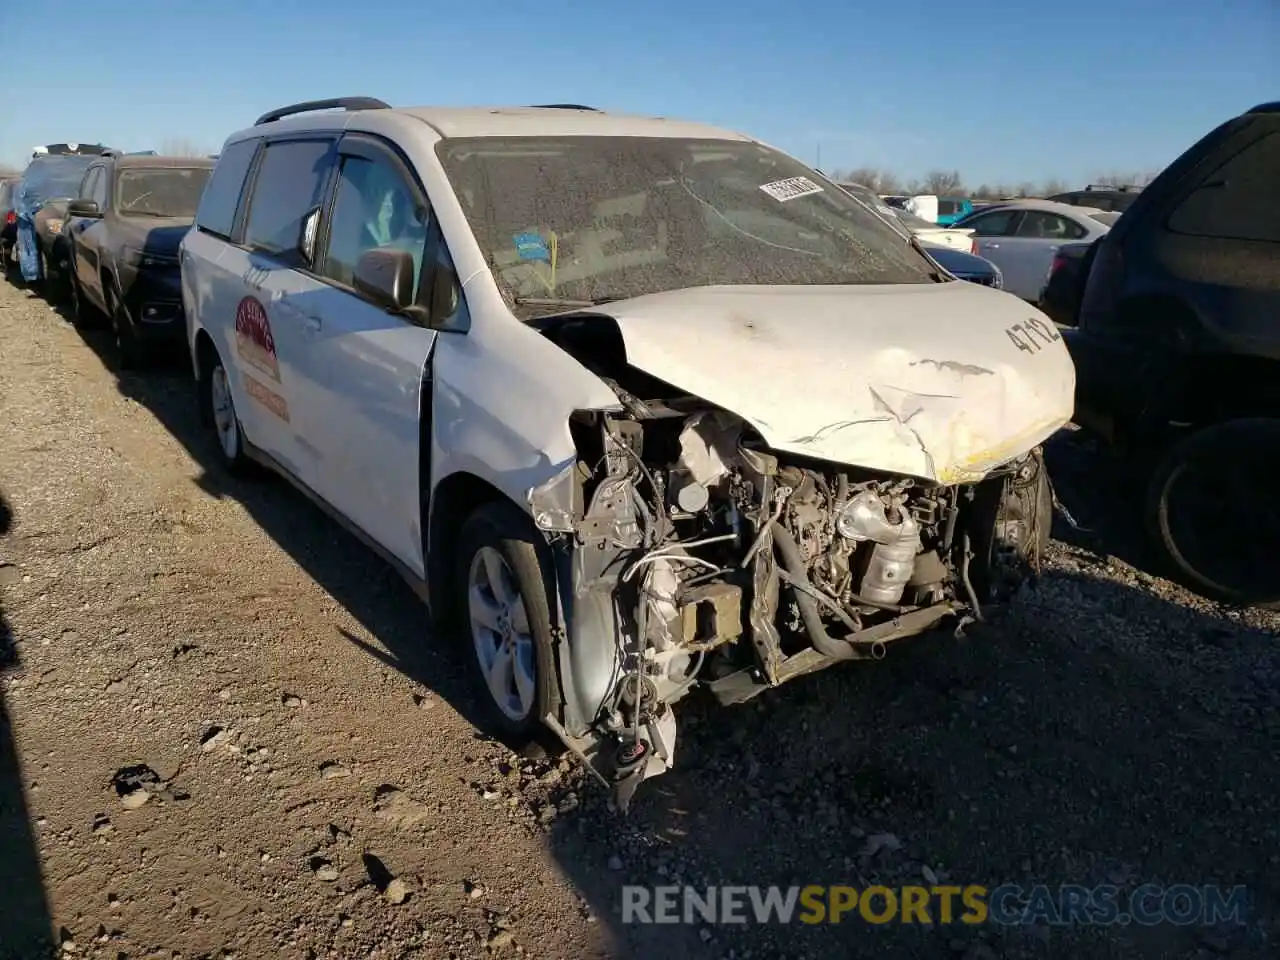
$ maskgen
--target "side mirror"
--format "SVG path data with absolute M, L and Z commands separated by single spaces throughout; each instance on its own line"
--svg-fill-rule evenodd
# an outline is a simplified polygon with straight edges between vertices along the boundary
M 442 262 L 437 264 L 430 301 L 430 317 L 432 326 L 438 328 L 444 327 L 457 313 L 460 303 L 460 289 L 457 276 L 451 266 Z
M 309 211 L 304 217 L 301 223 L 296 249 L 304 264 L 309 268 L 313 265 L 315 245 L 320 209 L 316 207 Z
M 82 199 L 73 199 L 68 203 L 67 214 L 69 217 L 96 218 L 102 218 L 102 212 L 97 202 L 92 200 Z
M 372 299 L 375 303 L 392 312 L 402 312 L 413 305 L 415 292 L 413 288 L 414 262 L 412 255 L 406 251 L 387 249 L 372 249 L 361 255 L 355 267 L 353 283 L 356 290 Z

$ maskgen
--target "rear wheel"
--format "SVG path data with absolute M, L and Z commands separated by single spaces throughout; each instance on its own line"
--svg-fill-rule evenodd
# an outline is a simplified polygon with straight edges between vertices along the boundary
M 198 386 L 202 419 L 214 430 L 219 463 L 229 472 L 236 474 L 248 474 L 251 463 L 244 450 L 243 434 L 235 407 L 228 373 L 216 351 L 212 347 L 202 360 Z
M 453 581 L 455 594 L 453 607 L 465 624 L 472 671 L 492 725 L 509 740 L 528 742 L 540 731 L 542 717 L 559 709 L 560 695 L 554 664 L 549 593 L 550 571 L 539 556 L 538 533 L 526 516 L 509 504 L 499 502 L 483 505 L 465 521 L 460 536 Z
M 1146 490 L 1145 519 L 1148 533 L 1164 564 L 1178 580 L 1205 596 L 1222 602 L 1280 609 L 1280 565 L 1276 561 L 1280 539 L 1280 505 L 1274 495 L 1275 476 L 1280 468 L 1280 419 L 1254 418 L 1227 421 L 1198 430 L 1169 449 L 1150 476 Z

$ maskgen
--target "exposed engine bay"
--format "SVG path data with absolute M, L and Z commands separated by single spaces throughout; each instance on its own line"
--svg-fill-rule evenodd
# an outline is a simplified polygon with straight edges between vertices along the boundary
M 579 453 L 577 464 L 529 494 L 533 516 L 555 550 L 564 628 L 559 655 L 564 714 L 547 722 L 612 787 L 623 810 L 640 781 L 669 769 L 675 758 L 675 703 L 699 685 L 725 704 L 740 703 L 771 687 L 842 660 L 883 658 L 888 645 L 955 616 L 963 627 L 1037 564 L 1051 515 L 1051 499 L 1039 449 L 1027 452 L 975 483 L 950 485 L 772 452 L 749 424 L 732 414 L 625 365 L 608 334 L 608 321 L 561 322 L 545 332 L 607 381 L 619 397 L 621 412 L 581 411 L 569 424 Z

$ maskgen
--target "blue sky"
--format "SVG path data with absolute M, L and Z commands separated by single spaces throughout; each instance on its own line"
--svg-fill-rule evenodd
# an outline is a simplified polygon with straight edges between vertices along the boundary
M 1076 0 L 1070 3 L 1019 3 L 1014 0 L 918 0 L 914 3 L 816 2 L 790 4 L 757 0 L 651 0 L 641 3 L 542 0 L 538 3 L 405 0 L 126 0 L 2 0 L 0 15 L 0 163 L 23 165 L 33 144 L 69 140 L 106 143 L 126 150 L 157 149 L 181 139 L 215 151 L 226 136 L 276 105 L 320 97 L 364 93 L 401 105 L 583 102 L 607 108 L 697 119 L 743 130 L 814 163 L 820 150 L 823 169 L 878 165 L 910 178 L 936 168 L 959 169 L 968 183 L 1038 181 L 1057 176 L 1073 184 L 1099 172 L 1158 169 L 1215 124 L 1257 102 L 1280 98 L 1280 0 Z

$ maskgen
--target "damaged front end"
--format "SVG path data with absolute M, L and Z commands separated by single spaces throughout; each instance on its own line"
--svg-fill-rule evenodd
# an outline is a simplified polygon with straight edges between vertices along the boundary
M 529 495 L 532 517 L 552 542 L 559 584 L 561 634 L 557 653 L 564 713 L 546 718 L 553 730 L 614 790 L 616 804 L 624 810 L 639 783 L 672 767 L 676 741 L 675 702 L 702 685 L 724 704 L 739 703 L 788 680 L 843 660 L 880 659 L 891 642 L 923 632 L 948 616 L 982 618 L 982 608 L 1038 562 L 1052 507 L 1039 449 L 1028 450 L 971 483 L 944 483 L 774 452 L 751 425 L 734 414 L 636 372 L 625 385 L 604 375 L 619 397 L 619 410 L 578 412 L 570 423 L 579 460 Z

